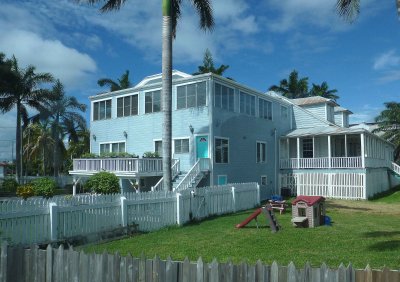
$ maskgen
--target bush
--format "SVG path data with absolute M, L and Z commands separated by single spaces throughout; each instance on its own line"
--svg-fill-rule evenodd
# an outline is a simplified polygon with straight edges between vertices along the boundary
M 43 178 L 38 178 L 31 182 L 34 192 L 35 196 L 42 196 L 45 198 L 49 198 L 53 196 L 56 188 L 57 187 L 56 182 L 52 179 L 45 177 Z
M 160 157 L 158 152 L 155 152 L 147 151 L 143 153 L 143 157 L 146 158 L 158 158 Z
M 7 178 L 6 180 L 5 178 L 2 184 L 2 190 L 5 192 L 16 192 L 18 187 L 18 182 L 13 178 Z
M 119 193 L 120 191 L 119 180 L 117 176 L 112 173 L 106 172 L 99 172 L 89 178 L 86 183 L 86 187 L 90 190 L 95 193 L 104 194 L 108 194 Z
M 29 184 L 21 185 L 21 186 L 17 188 L 16 194 L 18 197 L 22 197 L 25 200 L 30 197 L 34 196 L 34 189 L 32 184 L 31 183 L 27 183 Z
M 81 155 L 80 158 L 95 158 L 99 157 L 98 155 L 91 153 L 85 153 Z

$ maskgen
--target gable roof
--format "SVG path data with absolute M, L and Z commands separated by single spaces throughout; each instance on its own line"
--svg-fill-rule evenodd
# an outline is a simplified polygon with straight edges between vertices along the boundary
M 342 112 L 346 112 L 350 114 L 352 114 L 354 113 L 349 110 L 340 106 L 336 106 L 335 108 L 334 106 L 334 112 L 337 113 Z
M 311 97 L 301 98 L 291 99 L 291 101 L 295 104 L 299 106 L 305 106 L 319 104 L 326 103 L 334 106 L 338 106 L 338 104 L 334 101 L 330 99 L 318 96 L 313 96 Z
M 292 203 L 293 206 L 299 202 L 304 202 L 308 205 L 306 206 L 312 206 L 317 203 L 325 201 L 325 198 L 321 196 L 309 196 L 299 195 Z
M 161 74 L 157 74 L 145 77 L 145 78 L 136 85 L 135 84 L 134 88 L 141 87 L 147 85 L 155 84 L 163 82 L 162 81 L 162 74 L 160 73 Z M 176 70 L 173 70 L 172 73 L 172 78 L 173 80 L 176 79 L 192 77 L 192 75 Z

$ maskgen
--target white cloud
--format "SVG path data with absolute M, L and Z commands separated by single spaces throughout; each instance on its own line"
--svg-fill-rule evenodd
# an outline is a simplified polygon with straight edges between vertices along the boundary
M 388 51 L 381 54 L 375 58 L 373 66 L 373 69 L 377 70 L 381 70 L 400 66 L 400 56 L 396 54 L 398 53 L 393 49 Z
M 383 109 L 383 107 L 378 107 L 372 106 L 368 104 L 365 104 L 358 108 L 354 108 L 353 110 L 354 114 L 350 115 L 350 123 L 352 124 L 356 123 L 356 124 L 364 122 L 373 122 L 376 116 L 378 116 Z

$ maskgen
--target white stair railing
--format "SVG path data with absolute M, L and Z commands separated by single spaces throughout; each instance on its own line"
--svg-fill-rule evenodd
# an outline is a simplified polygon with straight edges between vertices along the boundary
M 397 174 L 400 175 L 400 166 L 393 162 L 392 163 L 391 169 Z
M 205 170 L 209 170 L 209 159 L 207 158 L 200 158 L 193 166 L 181 181 L 174 190 L 175 191 L 184 190 L 189 188 L 193 184 L 192 183 L 200 173 Z
M 181 160 L 177 159 L 172 160 L 174 161 L 173 165 L 171 167 L 171 178 L 174 179 L 180 172 L 180 161 Z M 154 191 L 160 191 L 164 189 L 164 184 L 163 177 L 161 177 L 161 179 L 153 186 L 152 186 L 151 190 Z

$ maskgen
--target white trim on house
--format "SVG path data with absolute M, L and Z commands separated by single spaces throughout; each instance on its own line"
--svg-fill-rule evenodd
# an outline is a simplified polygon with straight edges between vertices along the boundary
M 256 148 L 256 156 L 255 160 L 257 164 L 266 164 L 267 162 L 267 143 L 266 141 L 256 140 L 256 146 L 255 144 Z M 265 145 L 264 152 L 265 156 L 265 160 L 263 161 L 261 160 L 262 155 L 262 151 L 259 153 L 261 153 L 260 158 L 260 162 L 257 161 L 259 156 L 258 155 L 257 146 L 259 144 L 263 144 Z
M 172 155 L 179 154 L 177 155 L 190 154 L 191 150 L 190 149 L 191 147 L 190 142 L 190 138 L 191 140 L 190 136 L 186 136 L 184 137 L 176 137 L 172 138 L 173 143 L 172 150 Z M 178 153 L 175 152 L 175 141 L 177 140 L 188 140 L 188 152 Z
M 109 148 L 110 152 L 109 150 L 110 154 L 112 151 L 112 144 L 120 143 L 124 143 L 125 145 L 124 144 L 125 149 L 124 152 L 126 153 L 127 151 L 126 140 L 121 140 L 123 141 L 116 141 L 100 142 L 98 143 L 98 147 L 99 151 L 98 149 L 99 154 L 101 154 L 101 145 L 108 144 L 110 144 Z

